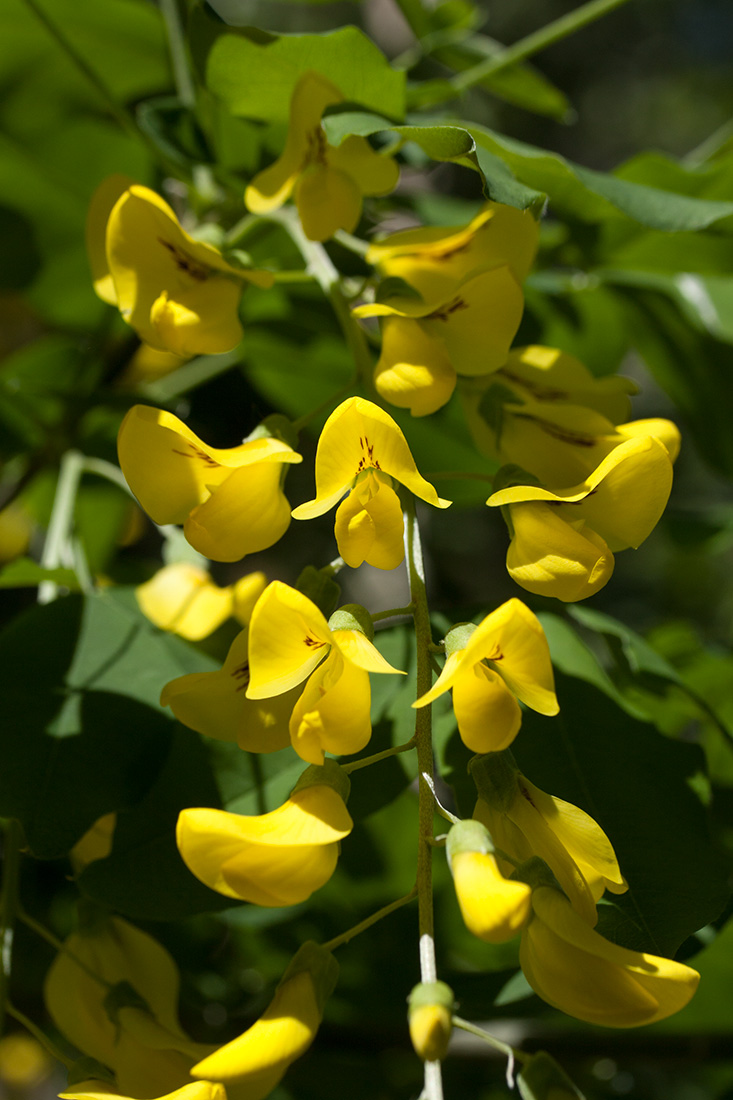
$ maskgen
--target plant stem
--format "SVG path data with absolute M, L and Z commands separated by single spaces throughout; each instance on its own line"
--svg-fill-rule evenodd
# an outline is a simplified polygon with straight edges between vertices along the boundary
M 63 953 L 69 958 L 92 979 L 101 985 L 107 990 L 111 990 L 115 984 L 108 981 L 96 972 L 73 952 L 49 930 L 43 925 L 30 916 L 22 909 L 18 907 L 17 916 L 19 920 L 43 939 L 59 953 Z
M 86 458 L 78 451 L 69 449 L 62 457 L 51 516 L 40 562 L 42 567 L 52 569 L 68 564 L 66 558 L 73 526 L 75 502 Z M 45 604 L 54 600 L 58 594 L 58 585 L 51 581 L 42 581 L 38 588 L 38 603 Z
M 409 741 L 351 763 L 342 765 L 342 770 L 349 774 L 395 755 L 409 751 L 415 747 L 415 742 L 414 738 Z
M 480 1028 L 454 1015 L 452 1021 L 455 1027 L 475 1036 L 496 1049 L 506 1056 L 507 1060 L 506 1081 L 510 1089 L 514 1089 L 514 1061 L 526 1062 L 530 1060 L 531 1055 L 513 1047 Z
M 418 789 L 418 835 L 417 880 L 419 923 L 419 947 L 421 982 L 428 983 L 437 981 L 437 970 L 435 954 L 432 882 L 432 848 L 434 809 L 433 795 L 427 783 L 422 781 Z M 417 669 L 416 698 L 420 697 L 431 689 L 432 679 L 429 648 L 432 638 L 420 536 L 416 515 L 414 498 L 410 495 L 404 512 L 405 530 L 405 551 L 415 632 Z M 414 738 L 417 746 L 418 768 L 419 774 L 433 780 L 432 707 L 428 705 L 416 710 Z M 442 1100 L 443 1095 L 440 1062 L 426 1062 L 423 1095 L 426 1100 Z
M 361 256 L 366 256 L 370 246 L 369 243 L 343 230 L 338 229 L 335 233 L 333 239 L 349 251 Z
M 75 1064 L 76 1060 L 62 1051 L 46 1033 L 21 1012 L 9 1003 L 6 1012 L 25 1028 L 30 1034 L 34 1036 L 53 1058 L 70 1070 Z
M 371 613 L 371 618 L 374 623 L 382 620 L 400 616 L 411 616 L 414 609 L 412 604 L 409 604 L 404 607 L 388 609 L 380 612 Z
M 581 29 L 627 2 L 627 0 L 589 0 L 584 5 L 550 23 L 494 56 L 456 75 L 449 83 L 458 91 L 463 91 L 480 83 L 486 78 L 506 69 L 517 63 L 530 57 Z
M 296 209 L 292 207 L 285 207 L 267 214 L 268 218 L 283 226 L 300 252 L 305 262 L 307 272 L 315 277 L 323 292 L 330 302 L 353 357 L 357 373 L 368 393 L 373 394 L 372 360 L 367 341 L 361 328 L 351 314 L 348 303 L 341 287 L 340 274 L 321 243 L 309 240 L 303 232 Z
M 8 1006 L 15 918 L 17 911 L 19 870 L 22 835 L 19 823 L 13 819 L 9 819 L 4 826 L 2 895 L 0 901 L 0 1035 L 4 1027 L 4 1019 Z
M 175 83 L 178 97 L 183 105 L 191 110 L 196 104 L 196 89 L 192 77 L 188 59 L 185 37 L 181 21 L 177 0 L 160 0 L 160 7 L 166 27 Z
M 168 375 L 139 386 L 138 391 L 143 397 L 158 403 L 166 403 L 221 374 L 235 364 L 240 362 L 243 354 L 241 348 L 235 348 L 230 352 L 206 356 L 199 356 L 177 368 Z
M 177 176 L 181 176 L 181 167 L 170 160 L 138 126 L 132 114 L 117 102 L 110 90 L 98 74 L 87 62 L 59 27 L 49 17 L 35 0 L 24 0 L 25 4 L 42 24 L 74 65 L 95 90 L 119 125 L 131 136 L 144 145 L 149 155 L 167 171 Z
M 350 929 L 322 945 L 325 949 L 331 951 L 348 942 L 353 938 L 394 911 L 413 900 L 417 893 L 417 885 L 409 893 L 380 909 Z

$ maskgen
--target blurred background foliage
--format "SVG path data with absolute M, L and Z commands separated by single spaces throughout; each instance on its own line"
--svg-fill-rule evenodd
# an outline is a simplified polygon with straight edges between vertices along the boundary
M 88 199 L 101 180 L 115 171 L 160 188 L 175 205 L 215 209 L 228 227 L 243 214 L 236 189 L 277 151 L 283 128 L 230 113 L 211 87 L 201 91 L 196 115 L 176 95 L 162 12 L 149 0 L 39 0 L 39 5 L 126 112 L 121 120 L 29 2 L 6 0 L 0 9 L 0 427 L 3 622 L 0 663 L 4 708 L 0 814 L 21 819 L 29 851 L 21 870 L 25 909 L 63 937 L 73 926 L 78 893 L 141 924 L 171 949 L 183 971 L 181 1019 L 196 1039 L 220 1043 L 240 1032 L 269 1001 L 271 987 L 303 938 L 327 939 L 412 887 L 416 804 L 405 756 L 355 776 L 350 808 L 357 823 L 332 881 L 307 904 L 286 911 L 227 905 L 188 875 L 174 850 L 173 825 L 181 805 L 219 805 L 250 813 L 279 804 L 301 769 L 293 753 L 251 759 L 230 746 L 205 744 L 158 706 L 161 684 L 185 672 L 217 668 L 236 629 L 229 623 L 197 647 L 151 627 L 132 593 L 160 564 L 161 538 L 115 483 L 85 471 L 74 509 L 78 553 L 52 574 L 39 572 L 62 457 L 70 450 L 113 463 L 120 419 L 135 400 L 167 406 L 213 445 L 232 446 L 273 410 L 301 416 L 347 383 L 353 368 L 327 301 L 308 284 L 244 295 L 245 342 L 227 357 L 204 357 L 168 375 L 140 362 L 136 336 L 92 292 L 83 242 Z M 641 385 L 634 416 L 670 415 L 684 439 L 670 504 L 659 528 L 640 551 L 620 556 L 612 582 L 588 604 L 568 609 L 536 598 L 557 667 L 561 717 L 551 722 L 528 713 L 517 747 L 518 762 L 537 785 L 590 810 L 612 837 L 632 890 L 603 911 L 604 934 L 630 946 L 691 958 L 703 975 L 699 993 L 680 1015 L 636 1034 L 609 1032 L 560 1017 L 532 995 L 517 970 L 516 943 L 493 948 L 472 939 L 461 923 L 442 856 L 436 866 L 437 943 L 442 976 L 454 986 L 464 1017 L 491 1021 L 494 1032 L 529 1050 L 549 1048 L 590 1100 L 724 1100 L 733 1097 L 733 924 L 728 923 L 733 827 L 733 431 L 733 242 L 730 210 L 699 231 L 668 232 L 564 184 L 556 161 L 540 164 L 510 143 L 500 154 L 523 186 L 551 192 L 538 263 L 526 286 L 527 309 L 517 341 L 553 344 L 580 357 L 596 375 L 620 370 Z M 616 12 L 454 100 L 422 107 L 566 157 L 586 168 L 681 195 L 729 203 L 733 194 L 733 8 L 727 0 L 632 0 Z M 407 2 L 312 3 L 281 0 L 211 0 L 186 6 L 198 78 L 217 85 L 209 63 L 212 44 L 232 26 L 312 34 L 348 24 L 361 27 L 399 68 L 409 66 L 411 103 L 449 76 L 573 9 L 567 0 Z M 422 1073 L 408 1043 L 404 999 L 417 977 L 416 914 L 406 907 L 338 953 L 343 972 L 317 1042 L 274 1095 L 276 1100 L 417 1097 Z M 436 633 L 517 593 L 504 571 L 505 530 L 483 505 L 486 484 L 464 480 L 439 485 L 459 502 L 449 513 L 423 516 Z M 369 203 L 365 227 L 396 228 L 412 210 L 425 222 L 460 224 L 481 202 L 480 176 L 466 167 L 434 161 L 411 144 L 399 193 Z M 422 422 L 399 416 L 423 472 L 486 470 L 453 406 Z M 328 520 L 291 529 L 275 548 L 244 563 L 293 584 L 305 564 L 323 565 L 335 554 Z M 507 1095 L 502 1060 L 465 1038 L 445 1065 L 446 1096 L 489 1100 Z M 54 953 L 22 925 L 17 928 L 12 985 L 15 1004 L 42 1021 L 41 982 Z M 436 707 L 436 748 L 444 798 L 471 813 L 466 758 L 448 708 Z M 385 676 L 374 684 L 374 751 L 410 737 L 409 691 Z M 407 602 L 402 571 L 385 576 L 367 566 L 343 579 L 344 597 L 375 610 Z M 71 880 L 67 852 L 91 823 L 111 809 L 119 813 L 113 852 Z M 246 241 L 255 261 L 298 266 L 281 234 L 271 228 Z M 9 1097 L 50 1095 L 60 1080 L 36 1069 L 19 1084 L 5 1073 L 0 1049 L 0 1087 Z M 307 460 L 288 475 L 288 495 L 296 503 L 310 495 L 317 419 L 301 442 Z M 400 625 L 379 633 L 380 649 L 400 668 L 410 667 L 412 638 Z M 348 276 L 365 271 L 360 260 L 333 243 L 330 254 Z M 36 584 L 45 575 L 69 594 L 38 606 Z M 213 567 L 221 584 L 246 571 L 240 565 Z M 96 596 L 80 594 L 87 576 L 105 586 Z

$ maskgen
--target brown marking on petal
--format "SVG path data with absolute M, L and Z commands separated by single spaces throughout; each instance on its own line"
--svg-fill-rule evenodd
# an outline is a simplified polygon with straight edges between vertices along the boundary
M 309 165 L 314 164 L 325 166 L 327 162 L 327 151 L 328 145 L 325 134 L 319 122 L 318 127 L 308 131 L 306 135 L 306 150 L 301 167 L 301 172 L 305 170 Z
M 527 380 L 504 367 L 497 371 L 495 375 L 500 375 L 524 389 L 532 393 L 538 400 L 549 401 L 553 401 L 568 400 L 571 396 L 569 392 L 561 389 L 544 386 L 535 382 Z
M 236 692 L 246 689 L 250 681 L 250 674 L 248 661 L 246 661 L 239 666 L 230 674 L 233 679 L 241 681 L 235 689 Z
M 158 242 L 171 253 L 175 263 L 179 270 L 184 272 L 196 280 L 202 282 L 207 280 L 212 272 L 207 268 L 196 261 L 184 251 L 163 238 L 158 237 Z
M 190 451 L 184 451 L 173 448 L 172 452 L 187 458 L 197 458 L 206 465 L 212 468 L 218 468 L 222 465 L 205 452 L 190 442 L 188 444 Z
M 327 644 L 324 642 L 311 636 L 307 635 L 304 639 L 304 644 L 310 648 L 315 648 L 313 649 L 321 648 Z
M 425 320 L 438 320 L 447 322 L 454 313 L 469 308 L 468 305 L 462 298 L 458 297 L 443 307 L 426 316 Z
M 365 435 L 365 438 L 359 437 L 359 442 L 363 453 L 357 468 L 357 474 L 366 469 L 373 469 L 382 470 L 378 460 L 374 458 L 374 444 L 370 444 L 368 439 Z
M 549 436 L 562 442 L 581 447 L 593 447 L 599 437 L 589 435 L 563 428 L 541 418 L 520 412 L 512 413 L 518 419 L 522 419 L 536 424 Z
M 518 780 L 518 784 L 520 792 L 525 799 L 533 806 L 533 808 L 537 809 L 536 805 L 533 800 L 526 786 L 522 782 L 521 780 Z

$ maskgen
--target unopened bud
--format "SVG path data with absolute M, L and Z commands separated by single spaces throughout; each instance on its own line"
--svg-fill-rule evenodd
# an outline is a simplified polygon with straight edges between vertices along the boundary
M 446 1054 L 452 1029 L 452 1017 L 454 1005 L 454 993 L 446 983 L 438 981 L 430 983 L 420 983 L 413 988 L 408 999 L 408 1020 L 411 1040 L 416 1053 L 424 1061 L 442 1061 Z

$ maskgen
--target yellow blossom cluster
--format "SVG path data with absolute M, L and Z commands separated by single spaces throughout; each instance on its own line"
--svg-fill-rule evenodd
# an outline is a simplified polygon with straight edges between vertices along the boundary
M 463 227 L 412 227 L 374 241 L 364 255 L 374 275 L 346 325 L 380 318 L 382 339 L 369 393 L 343 399 L 324 422 L 315 457 L 315 497 L 292 508 L 283 488 L 288 468 L 302 462 L 294 427 L 265 422 L 242 442 L 222 449 L 205 443 L 173 412 L 139 403 L 128 411 L 118 433 L 119 461 L 128 485 L 154 524 L 180 525 L 191 548 L 213 562 L 233 563 L 275 545 L 294 520 L 309 521 L 335 508 L 334 535 L 341 567 L 395 570 L 405 559 L 405 500 L 411 495 L 441 511 L 451 505 L 419 471 L 403 429 L 378 401 L 426 418 L 446 405 L 457 390 L 465 423 L 495 480 L 487 506 L 502 509 L 510 534 L 508 574 L 528 592 L 569 601 L 585 599 L 609 581 L 617 551 L 640 545 L 658 522 L 670 492 L 680 434 L 667 420 L 629 420 L 629 382 L 593 374 L 558 348 L 512 347 L 524 309 L 523 287 L 538 248 L 539 226 L 533 213 L 490 201 Z M 185 807 L 177 823 L 177 849 L 192 874 L 218 894 L 267 908 L 303 903 L 330 879 L 354 825 L 348 810 L 349 770 L 332 759 L 362 752 L 372 736 L 370 675 L 399 674 L 375 645 L 372 616 L 357 604 L 327 609 L 306 583 L 295 587 L 256 571 L 219 587 L 203 564 L 172 562 L 136 590 L 140 608 L 157 627 L 200 641 L 233 616 L 242 625 L 221 668 L 178 677 L 162 687 L 161 703 L 190 729 L 257 754 L 291 748 L 308 765 L 281 806 L 254 816 L 209 807 Z M 511 597 L 476 623 L 458 623 L 445 634 L 440 676 L 412 705 L 420 711 L 449 691 L 460 739 L 476 756 L 470 766 L 479 795 L 472 820 L 456 822 L 447 839 L 447 854 L 464 923 L 480 939 L 496 944 L 521 933 L 520 962 L 538 995 L 574 1017 L 618 1028 L 652 1022 L 680 1009 L 694 992 L 697 975 L 685 965 L 611 944 L 595 930 L 600 896 L 628 889 L 609 838 L 583 810 L 537 789 L 517 768 L 508 749 L 521 730 L 523 706 L 549 717 L 559 712 L 548 643 L 538 617 L 521 600 Z M 339 970 L 329 948 L 306 942 L 295 956 L 265 1013 L 243 1034 L 218 1049 L 204 1048 L 187 1037 L 176 1019 L 177 971 L 162 946 L 116 917 L 73 935 L 48 973 L 47 1010 L 68 1040 L 113 1072 L 117 1086 L 91 1079 L 70 1088 L 63 1097 L 211 1100 L 262 1100 L 313 1040 Z M 270 287 L 275 277 L 208 243 L 156 193 L 123 177 L 112 177 L 93 196 L 88 223 L 88 246 L 96 293 L 117 309 L 147 347 L 184 358 L 232 350 L 242 337 L 238 306 L 245 284 Z M 251 179 L 243 199 L 251 215 L 268 218 L 292 197 L 305 240 L 318 243 L 358 227 L 364 197 L 388 195 L 398 183 L 398 162 L 356 134 L 331 146 L 321 119 L 345 98 L 324 73 L 306 72 L 293 85 L 287 141 L 278 159 Z M 451 1029 L 453 994 L 430 981 L 411 998 L 410 1031 L 415 1049 L 426 1062 L 444 1058 Z

